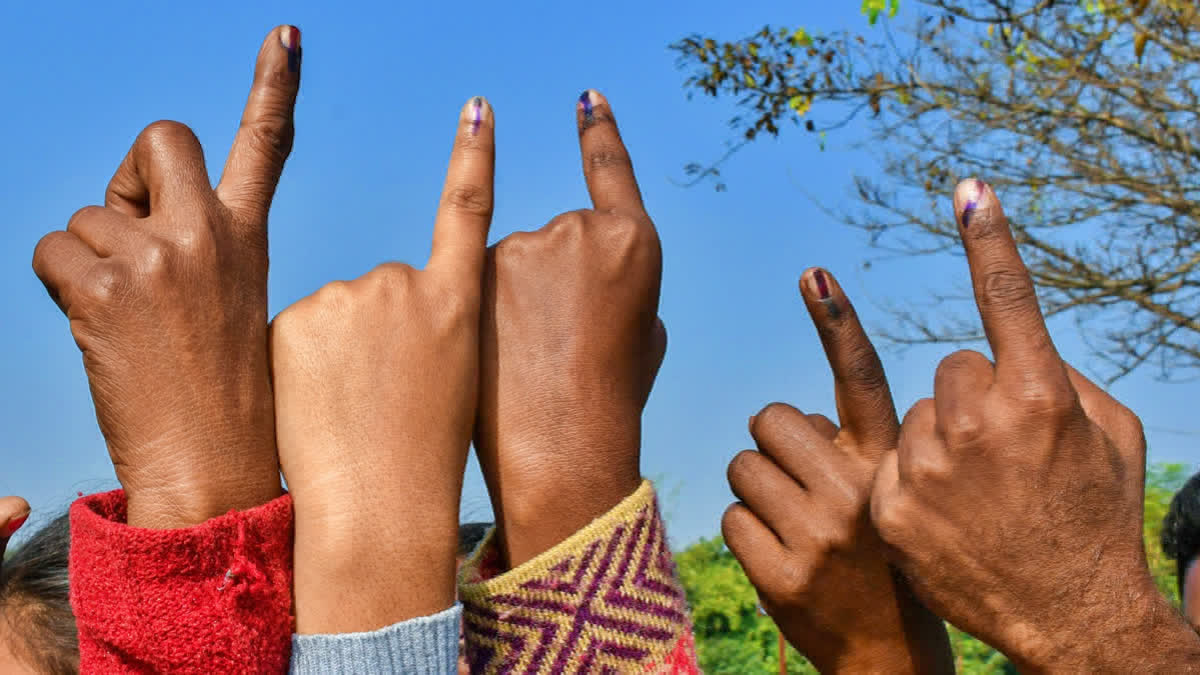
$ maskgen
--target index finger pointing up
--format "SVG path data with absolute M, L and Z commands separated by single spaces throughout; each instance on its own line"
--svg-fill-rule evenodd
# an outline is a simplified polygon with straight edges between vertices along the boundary
M 291 151 L 294 137 L 293 113 L 299 85 L 300 30 L 292 26 L 279 26 L 267 36 L 258 54 L 254 80 L 217 192 L 219 199 L 249 224 L 265 227 L 268 212 L 284 163 Z
M 481 97 L 474 97 L 465 104 L 460 113 L 457 132 L 435 223 L 430 267 L 447 267 L 472 276 L 478 282 L 483 269 L 487 238 L 493 211 L 495 144 L 494 113 L 488 101 Z
M 848 431 L 873 460 L 896 446 L 899 432 L 899 423 L 883 366 L 852 305 L 832 275 L 823 269 L 812 268 L 801 277 L 800 290 L 825 350 L 834 378 L 837 409 L 843 433 Z
M 602 211 L 615 211 L 638 214 L 644 211 L 639 188 L 634 175 L 631 159 L 620 136 L 608 100 L 598 92 L 589 89 L 582 93 L 576 107 L 584 174 L 588 189 L 595 209 Z
M 1058 355 L 1045 325 L 1031 277 L 1020 256 L 1008 222 L 994 191 L 980 179 L 969 179 L 958 184 L 954 196 L 955 212 L 961 231 L 980 317 L 999 372 L 1014 368 L 1030 372 L 1034 369 L 1046 368 L 1045 372 L 1061 372 Z

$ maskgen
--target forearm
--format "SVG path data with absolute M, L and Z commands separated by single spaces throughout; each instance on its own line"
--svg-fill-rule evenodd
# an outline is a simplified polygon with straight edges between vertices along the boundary
M 1008 655 L 1024 672 L 1035 673 L 1119 672 L 1159 673 L 1200 673 L 1200 636 L 1151 584 L 1135 601 L 1119 606 L 1113 605 L 1104 616 L 1093 621 L 1079 622 L 1079 628 L 1059 636 L 1054 649 L 1029 660 L 1016 653 Z
M 499 485 L 490 485 L 497 522 L 497 537 L 507 564 L 515 567 L 554 547 L 610 510 L 638 489 L 642 481 L 639 464 L 640 424 L 636 422 L 607 423 L 597 415 L 589 420 L 589 424 L 562 430 L 548 424 L 539 437 L 510 443 L 499 452 L 511 456 L 544 457 L 540 466 L 509 466 L 499 479 Z M 562 464 L 556 463 L 559 457 L 570 458 Z M 538 446 L 535 451 L 521 445 Z

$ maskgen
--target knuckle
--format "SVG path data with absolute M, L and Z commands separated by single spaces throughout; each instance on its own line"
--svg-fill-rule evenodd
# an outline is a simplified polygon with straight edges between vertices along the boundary
M 902 502 L 893 496 L 876 495 L 871 499 L 870 512 L 872 524 L 881 538 L 890 545 L 894 545 L 907 525 Z
M 936 407 L 933 398 L 924 398 L 917 401 L 909 410 L 905 415 L 902 422 L 902 426 L 913 426 L 932 415 L 936 416 Z
M 754 421 L 751 430 L 752 434 L 757 434 L 783 424 L 794 415 L 799 413 L 796 409 L 786 403 L 774 402 L 767 405 L 755 415 Z
M 1021 384 L 1018 393 L 1018 398 L 1027 408 L 1057 419 L 1063 418 L 1074 410 L 1075 399 L 1073 391 L 1038 372 Z
M 951 419 L 943 419 L 939 417 L 938 421 L 942 432 L 949 444 L 954 445 L 967 445 L 981 437 L 984 432 L 985 425 L 982 416 L 976 411 L 970 411 L 958 409 Z
M 108 305 L 117 302 L 125 293 L 129 286 L 130 281 L 128 271 L 124 266 L 110 261 L 101 261 L 91 266 L 81 281 L 79 289 L 81 296 L 90 302 L 99 305 Z
M 137 259 L 139 269 L 152 278 L 165 274 L 170 268 L 175 251 L 173 246 L 164 240 L 157 238 L 148 238 L 138 249 Z
M 727 479 L 729 483 L 735 490 L 739 490 L 751 481 L 757 472 L 757 467 L 762 458 L 757 452 L 750 450 L 742 450 L 730 462 L 727 468 Z
M 69 219 L 66 227 L 67 231 L 75 231 L 81 222 L 99 217 L 105 210 L 102 206 L 90 205 L 77 210 Z
M 619 144 L 602 144 L 594 148 L 588 153 L 587 160 L 588 168 L 592 170 L 601 171 L 616 169 L 625 169 L 631 167 L 631 161 L 628 152 Z
M 145 127 L 139 136 L 139 140 L 149 144 L 153 147 L 158 147 L 174 145 L 182 142 L 191 143 L 198 143 L 198 139 L 192 130 L 185 124 L 171 120 L 159 120 Z
M 280 166 L 289 155 L 293 145 L 293 125 L 291 117 L 283 106 L 269 106 L 259 110 L 253 120 L 242 123 L 241 131 L 248 147 L 257 154 Z
M 851 352 L 849 362 L 839 377 L 855 392 L 874 392 L 888 388 L 888 381 L 881 361 L 876 351 L 868 343 L 855 347 Z
M 59 245 L 59 241 L 67 234 L 63 231 L 53 231 L 43 236 L 36 245 L 34 251 L 32 264 L 36 274 L 40 277 L 44 276 L 47 269 L 50 266 L 52 249 Z
M 925 452 L 914 452 L 909 454 L 907 465 L 907 473 L 913 483 L 927 483 L 939 484 L 947 482 L 951 475 L 951 468 L 940 454 Z
M 981 296 L 982 303 L 989 309 L 1002 313 L 1011 311 L 1028 305 L 1031 301 L 1036 303 L 1036 297 L 1027 272 L 1022 269 L 999 268 L 986 273 Z
M 491 189 L 481 185 L 465 183 L 448 188 L 442 203 L 448 210 L 468 215 L 484 218 L 492 216 L 493 204 L 492 193 Z
M 780 562 L 778 574 L 781 584 L 785 589 L 791 604 L 806 604 L 813 589 L 813 575 L 809 566 L 791 558 L 786 558 Z

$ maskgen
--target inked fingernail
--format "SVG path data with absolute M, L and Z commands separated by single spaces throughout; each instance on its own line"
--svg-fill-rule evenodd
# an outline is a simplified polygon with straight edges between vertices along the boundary
M 29 515 L 26 514 L 10 521 L 9 522 L 6 527 L 4 536 L 7 538 L 12 536 L 28 519 Z
M 815 270 L 813 276 L 817 287 L 819 298 L 822 300 L 827 300 L 830 298 L 830 294 L 826 276 L 822 270 Z
M 975 191 L 975 196 L 967 201 L 963 208 L 962 219 L 962 224 L 964 228 L 968 226 L 972 217 L 978 206 L 979 201 L 982 199 L 987 187 L 986 183 L 979 179 L 975 179 L 974 183 Z
M 594 121 L 594 104 L 591 89 L 583 91 L 579 98 L 579 102 L 584 116 L 585 124 Z
M 282 45 L 288 53 L 288 68 L 289 72 L 295 72 L 299 69 L 300 53 L 300 41 L 301 37 L 300 30 L 294 26 L 285 26 L 280 33 L 280 39 Z
M 462 120 L 470 123 L 471 131 L 473 135 L 478 133 L 483 124 L 488 121 L 491 111 L 490 105 L 484 97 L 480 96 L 475 96 L 468 101 L 462 110 L 461 117 Z
M 813 269 L 813 280 L 817 290 L 818 298 L 826 310 L 830 318 L 837 319 L 841 314 L 841 310 L 834 298 L 833 298 L 826 272 L 820 269 Z

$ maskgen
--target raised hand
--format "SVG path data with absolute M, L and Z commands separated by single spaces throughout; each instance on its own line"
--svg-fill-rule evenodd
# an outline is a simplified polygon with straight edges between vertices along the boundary
M 432 614 L 453 606 L 457 520 L 464 469 L 477 405 L 481 280 L 493 202 L 494 122 L 488 102 L 475 97 L 463 107 L 434 228 L 431 259 L 422 271 L 401 263 L 384 263 L 355 281 L 331 283 L 281 312 L 272 325 L 272 347 L 280 460 L 296 510 L 295 591 L 298 633 L 342 633 L 376 629 L 409 618 Z
M 267 218 L 272 196 L 293 140 L 292 114 L 299 83 L 299 30 L 285 25 L 270 32 L 260 49 L 249 99 L 220 183 L 212 189 L 199 142 L 189 128 L 177 122 L 155 122 L 140 134 L 108 185 L 104 207 L 88 206 L 72 215 L 65 231 L 51 232 L 40 241 L 34 253 L 33 268 L 68 318 L 84 360 L 99 423 L 128 502 L 129 525 L 168 529 L 195 524 L 231 510 L 263 504 L 280 494 L 267 344 Z
M 501 547 L 513 567 L 550 548 L 631 494 L 640 484 L 641 415 L 665 350 L 665 333 L 657 317 L 662 255 L 654 226 L 643 207 L 631 164 L 606 98 L 589 89 L 576 107 L 585 179 L 595 208 L 562 213 L 538 231 L 513 233 L 492 248 L 486 277 L 482 343 L 480 410 L 474 439 L 498 522 Z
M 884 546 L 869 521 L 870 491 L 879 460 L 895 449 L 899 426 L 883 367 L 848 298 L 828 272 L 815 268 L 804 273 L 799 288 L 821 339 L 833 373 L 840 428 L 823 415 L 805 414 L 787 404 L 773 403 L 751 418 L 750 429 L 759 450 L 739 453 L 728 467 L 730 488 L 741 501 L 730 506 L 721 522 L 724 539 L 757 589 L 763 606 L 789 641 L 822 672 L 870 672 L 911 673 L 953 672 L 952 656 L 942 621 L 916 602 L 906 584 L 885 560 Z
M 930 610 L 1005 652 L 1023 671 L 1110 672 L 1185 672 L 1199 663 L 1200 641 L 1156 591 L 1146 564 L 1142 533 L 1145 445 L 1138 417 L 1061 361 L 1045 325 L 1030 276 L 1023 265 L 996 193 L 982 181 L 972 180 L 958 185 L 954 201 L 970 268 L 976 300 L 995 364 L 977 352 L 959 351 L 941 362 L 934 383 L 934 398 L 919 401 L 904 418 L 898 452 L 885 457 L 877 475 L 872 498 L 872 520 L 895 554 L 894 559 Z

